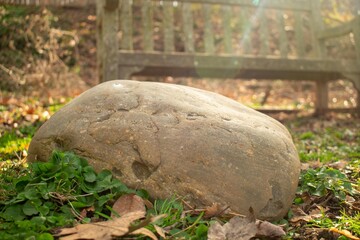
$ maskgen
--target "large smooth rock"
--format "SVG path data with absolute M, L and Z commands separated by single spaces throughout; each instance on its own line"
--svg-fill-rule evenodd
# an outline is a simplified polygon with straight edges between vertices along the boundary
M 184 86 L 160 83 L 117 80 L 101 84 L 83 93 L 52 116 L 36 133 L 30 145 L 28 160 L 47 161 L 53 149 L 69 150 L 88 159 L 97 170 L 109 169 L 121 180 L 130 187 L 146 189 L 154 198 L 162 198 L 172 196 L 176 193 L 199 205 L 210 205 L 215 202 L 225 205 L 236 211 L 246 214 L 251 205 L 259 219 L 277 220 L 286 214 L 291 204 L 297 187 L 300 165 L 297 152 L 287 129 L 274 119 L 242 105 L 237 102 L 217 94 Z

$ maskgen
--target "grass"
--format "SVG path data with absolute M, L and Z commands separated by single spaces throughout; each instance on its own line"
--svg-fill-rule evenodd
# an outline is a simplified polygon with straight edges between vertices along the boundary
M 4 187 L 0 188 L 0 239 L 28 238 L 45 239 L 53 239 L 52 235 L 56 229 L 76 223 L 83 223 L 104 220 L 110 218 L 112 203 L 121 195 L 127 193 L 135 193 L 145 199 L 149 198 L 146 191 L 129 189 L 113 177 L 109 171 L 95 173 L 92 167 L 83 159 L 70 153 L 55 152 L 48 163 L 25 164 L 24 157 L 32 136 L 45 119 L 41 118 L 45 110 L 51 114 L 60 108 L 63 104 L 56 104 L 46 107 L 30 101 L 26 105 L 32 105 L 32 111 L 4 106 L 0 109 L 0 113 L 8 116 L 2 124 L 0 140 L 0 185 Z M 286 217 L 278 223 L 286 225 L 287 239 L 305 239 L 311 232 L 324 231 L 335 239 L 348 239 L 341 234 L 334 233 L 329 229 L 346 230 L 355 236 L 360 236 L 359 190 L 360 158 L 360 134 L 357 123 L 346 121 L 340 124 L 332 122 L 327 126 L 313 126 L 328 121 L 324 120 L 297 120 L 286 123 L 292 134 L 302 162 L 305 167 L 301 174 L 298 190 L 293 206 Z M 156 225 L 166 231 L 168 238 L 207 239 L 207 231 L 213 219 L 204 218 L 204 211 L 189 210 L 183 199 L 173 197 L 168 199 L 159 199 L 151 200 L 153 206 L 147 206 L 147 215 L 167 215 L 163 218 L 157 221 Z M 294 223 L 291 219 L 296 216 L 292 208 L 302 209 L 308 216 L 314 216 L 308 220 Z M 158 233 L 153 223 L 146 226 L 151 232 Z M 94 206 L 94 210 L 88 212 L 84 217 L 83 210 Z M 40 116 L 30 122 L 28 114 Z M 216 216 L 223 221 L 229 220 L 224 216 Z M 316 218 L 313 211 L 320 211 Z M 337 163 L 343 164 L 340 168 Z

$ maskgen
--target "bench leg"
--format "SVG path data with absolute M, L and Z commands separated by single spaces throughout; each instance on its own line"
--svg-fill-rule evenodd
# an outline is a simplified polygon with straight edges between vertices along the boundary
M 328 108 L 328 82 L 326 81 L 317 81 L 316 84 L 316 96 L 315 115 L 317 116 L 324 115 L 326 112 Z
M 344 74 L 346 78 L 352 82 L 354 86 L 357 91 L 357 98 L 356 107 L 356 111 L 355 111 L 357 115 L 360 115 L 360 74 Z

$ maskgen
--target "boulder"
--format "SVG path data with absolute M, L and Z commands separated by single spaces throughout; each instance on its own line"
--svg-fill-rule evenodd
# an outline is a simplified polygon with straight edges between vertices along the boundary
M 259 219 L 276 220 L 284 216 L 291 205 L 297 186 L 300 169 L 298 154 L 287 129 L 277 121 L 237 102 L 215 93 L 184 86 L 162 83 L 117 80 L 103 83 L 83 93 L 54 114 L 36 133 L 30 144 L 28 161 L 47 161 L 54 149 L 71 151 L 86 158 L 96 170 L 109 169 L 112 173 L 131 188 L 145 188 L 153 198 L 162 198 L 180 195 L 199 207 L 217 203 L 228 206 L 233 210 L 245 214 L 251 205 Z

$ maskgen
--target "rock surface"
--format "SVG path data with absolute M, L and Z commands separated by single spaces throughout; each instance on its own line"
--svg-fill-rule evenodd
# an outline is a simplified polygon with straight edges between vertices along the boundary
M 183 196 L 197 205 L 208 206 L 215 202 L 229 206 L 233 210 L 246 214 L 251 205 L 259 219 L 274 220 L 281 218 L 286 214 L 291 204 L 297 187 L 300 165 L 297 152 L 286 128 L 274 119 L 242 105 L 237 102 L 217 94 L 193 88 L 172 84 L 118 80 L 101 84 L 83 93 L 52 116 L 36 133 L 30 145 L 28 160 L 33 161 L 47 161 L 53 149 L 69 150 L 88 159 L 97 170 L 108 169 L 128 186 L 135 188 L 145 188 L 154 198 L 164 198 L 176 194 Z

